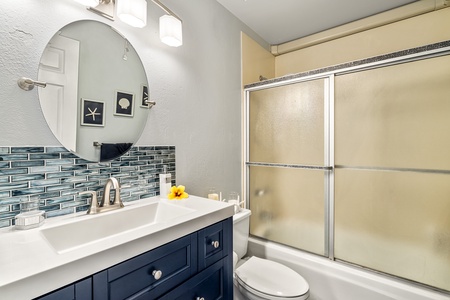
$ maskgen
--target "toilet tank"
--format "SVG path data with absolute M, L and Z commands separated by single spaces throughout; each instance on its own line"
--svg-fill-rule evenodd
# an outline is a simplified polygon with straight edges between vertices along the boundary
M 247 249 L 249 233 L 249 226 L 251 211 L 247 209 L 242 209 L 237 213 L 233 217 L 233 251 L 236 252 L 240 260 L 247 252 Z

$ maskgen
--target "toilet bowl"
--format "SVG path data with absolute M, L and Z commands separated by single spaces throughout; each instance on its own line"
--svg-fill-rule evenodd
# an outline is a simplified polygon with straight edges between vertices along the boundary
M 306 300 L 309 296 L 309 285 L 303 277 L 291 269 L 279 263 L 265 259 L 263 259 L 253 256 L 235 270 L 234 280 L 239 292 L 245 297 L 252 300 L 258 300 L 262 299 L 269 300 L 279 300 L 283 299 L 298 300 Z
M 234 272 L 235 300 L 247 299 L 254 300 L 280 300 L 284 299 L 295 300 L 305 300 L 309 298 L 309 285 L 302 276 L 286 266 L 276 262 L 254 256 L 242 259 L 247 251 L 249 228 L 249 218 L 251 214 L 250 210 L 243 209 L 233 216 L 233 251 Z

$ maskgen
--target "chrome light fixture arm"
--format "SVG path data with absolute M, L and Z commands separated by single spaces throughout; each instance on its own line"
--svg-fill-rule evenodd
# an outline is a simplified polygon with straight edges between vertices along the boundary
M 174 17 L 182 22 L 182 19 L 178 16 L 172 11 L 162 3 L 158 0 L 152 0 L 153 4 L 154 3 L 158 6 L 168 14 Z

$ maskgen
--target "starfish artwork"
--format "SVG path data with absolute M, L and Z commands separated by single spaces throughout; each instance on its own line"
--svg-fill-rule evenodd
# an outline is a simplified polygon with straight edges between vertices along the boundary
M 82 114 L 81 125 L 92 126 L 104 126 L 105 108 L 105 103 L 101 101 L 92 100 L 88 99 L 82 99 Z
M 86 117 L 91 116 L 92 116 L 93 121 L 95 121 L 95 116 L 97 115 L 101 115 L 101 114 L 96 112 L 97 110 L 97 109 L 96 107 L 93 111 L 89 106 L 88 109 L 90 113 L 89 113 L 85 115 Z

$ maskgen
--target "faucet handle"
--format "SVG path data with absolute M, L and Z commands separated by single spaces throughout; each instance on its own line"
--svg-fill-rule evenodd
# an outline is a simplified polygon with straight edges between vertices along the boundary
M 80 192 L 79 195 L 90 194 L 91 196 L 91 201 L 90 206 L 87 212 L 87 214 L 95 214 L 98 212 L 98 208 L 97 195 L 96 191 L 83 191 L 85 192 Z

